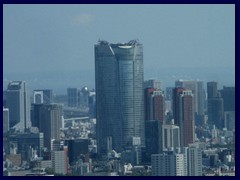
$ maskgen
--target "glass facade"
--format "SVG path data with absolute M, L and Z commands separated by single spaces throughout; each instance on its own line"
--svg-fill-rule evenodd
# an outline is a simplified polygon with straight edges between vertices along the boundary
M 131 144 L 132 137 L 141 137 L 141 146 L 145 146 L 144 124 L 143 77 L 143 49 L 142 45 L 135 41 L 130 41 L 129 43 L 119 44 L 111 44 L 107 42 L 100 41 L 99 44 L 95 45 L 95 70 L 96 92 L 97 129 L 98 147 L 100 153 L 105 153 L 107 148 L 107 138 L 112 137 L 113 150 L 121 151 Z

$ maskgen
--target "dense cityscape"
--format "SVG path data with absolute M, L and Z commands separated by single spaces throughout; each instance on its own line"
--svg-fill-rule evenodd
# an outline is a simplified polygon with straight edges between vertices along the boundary
M 101 40 L 94 45 L 95 65 L 95 87 L 91 88 L 81 84 L 77 87 L 66 87 L 65 94 L 55 94 L 52 89 L 36 89 L 30 92 L 26 81 L 17 79 L 9 82 L 7 88 L 3 90 L 3 175 L 8 176 L 235 176 L 235 86 L 227 86 L 219 87 L 219 82 L 213 78 L 206 82 L 198 79 L 175 79 L 173 87 L 164 87 L 160 79 L 144 79 L 144 52 L 143 46 L 137 39 L 124 43 L 113 43 Z

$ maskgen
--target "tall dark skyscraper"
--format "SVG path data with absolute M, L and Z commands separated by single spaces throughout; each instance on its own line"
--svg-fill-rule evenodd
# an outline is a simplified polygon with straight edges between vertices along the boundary
M 211 129 L 212 128 L 214 124 L 218 129 L 222 129 L 224 126 L 224 111 L 223 102 L 223 98 L 221 98 L 221 95 L 219 91 L 218 93 L 217 86 L 217 82 L 207 82 L 208 101 L 208 123 Z
M 23 81 L 14 81 L 10 82 L 6 91 L 6 106 L 9 110 L 9 117 L 10 127 L 14 127 L 14 126 L 21 131 L 23 131 L 27 128 L 31 127 L 30 114 L 30 98 L 26 88 L 26 83 Z
M 207 82 L 207 91 L 208 99 L 215 98 L 216 98 L 218 94 L 217 87 L 217 82 Z
M 145 146 L 144 119 L 143 71 L 143 46 L 138 41 L 133 40 L 127 43 L 122 43 L 112 44 L 105 41 L 100 41 L 95 47 L 95 73 L 96 95 L 96 108 L 97 130 L 98 149 L 99 153 L 106 153 L 107 149 L 107 139 L 112 139 L 112 146 L 114 150 L 121 151 L 130 145 L 133 137 L 141 137 L 141 146 Z
M 39 107 L 39 126 L 40 126 L 39 130 L 44 133 L 44 146 L 48 148 L 48 150 L 51 150 L 51 140 L 59 140 L 60 138 L 60 128 L 62 128 L 62 122 L 63 124 L 62 117 L 62 106 L 58 104 L 52 104 L 48 105 L 46 104 Z
M 68 103 L 68 107 L 75 107 L 75 108 L 80 106 L 80 89 L 78 88 L 69 88 L 67 89 Z

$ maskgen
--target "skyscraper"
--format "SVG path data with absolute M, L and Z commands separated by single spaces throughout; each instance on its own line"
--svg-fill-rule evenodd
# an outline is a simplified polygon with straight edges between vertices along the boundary
M 181 147 L 187 147 L 189 143 L 194 143 L 195 139 L 195 127 L 194 120 L 193 95 L 191 90 L 187 90 L 183 88 L 179 87 L 181 88 L 174 88 L 173 93 L 173 111 L 175 124 L 179 126 L 180 128 L 180 141 Z
M 158 154 L 162 152 L 162 123 L 158 120 L 148 120 L 147 122 L 146 120 L 145 126 L 146 130 L 145 135 L 146 133 L 146 140 L 145 138 L 146 144 L 146 157 L 150 162 L 151 155 L 154 154 Z
M 121 151 L 131 144 L 132 137 L 141 137 L 141 146 L 145 146 L 144 119 L 143 82 L 143 45 L 133 39 L 132 41 L 125 43 L 112 44 L 105 41 L 100 41 L 95 47 L 95 67 L 96 101 L 97 136 L 99 153 L 106 153 L 107 143 L 107 138 L 112 136 L 112 145 L 114 150 Z
M 68 103 L 68 107 L 79 107 L 80 103 L 80 89 L 78 88 L 69 88 L 67 89 Z
M 165 124 L 165 99 L 162 91 L 158 89 L 154 88 L 146 88 L 145 91 L 145 95 L 144 93 L 145 99 L 145 120 L 158 120 Z
M 223 98 L 221 98 L 221 95 L 219 91 L 218 93 L 217 86 L 217 82 L 209 82 L 207 83 L 208 101 L 208 123 L 211 129 L 212 128 L 214 124 L 218 129 L 222 129 L 224 126 L 224 111 L 223 102 Z
M 48 148 L 48 150 L 51 150 L 51 141 L 52 139 L 59 140 L 60 138 L 60 128 L 62 128 L 62 106 L 57 104 L 53 104 L 47 105 L 47 104 L 39 107 L 39 126 L 40 126 L 39 130 L 44 133 L 44 146 Z
M 8 86 L 6 93 L 6 105 L 9 110 L 9 115 L 10 127 L 14 127 L 15 125 L 15 128 L 21 131 L 23 131 L 27 128 L 31 127 L 30 116 L 30 100 L 29 95 L 26 88 L 26 83 L 23 81 L 13 81 L 9 83 Z
M 196 114 L 199 115 L 204 115 L 204 101 L 205 95 L 204 97 L 205 92 L 202 81 L 194 80 L 179 80 L 175 82 L 175 86 L 185 88 L 192 91 L 194 99 L 194 112 L 198 113 Z
M 196 144 L 189 144 L 189 147 L 187 148 L 188 164 L 188 176 L 202 176 L 202 153 L 201 149 L 196 146 Z

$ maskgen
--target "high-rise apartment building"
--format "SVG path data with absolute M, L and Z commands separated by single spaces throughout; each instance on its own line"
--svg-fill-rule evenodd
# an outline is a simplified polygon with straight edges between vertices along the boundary
M 205 92 L 204 88 L 203 83 L 202 81 L 194 80 L 179 80 L 175 82 L 175 86 L 177 87 L 181 87 L 192 91 L 194 99 L 194 112 L 198 113 L 196 114 L 199 115 L 204 115 L 204 106 L 205 96 Z
M 96 95 L 96 108 L 97 130 L 98 149 L 100 153 L 106 153 L 107 145 L 107 138 L 112 136 L 112 145 L 114 150 L 121 151 L 127 146 L 129 146 L 132 137 L 141 137 L 141 146 L 145 146 L 144 118 L 143 71 L 143 45 L 134 40 L 127 43 L 122 43 L 112 44 L 105 41 L 100 41 L 95 47 L 95 73 Z
M 195 133 L 194 114 L 194 104 L 193 95 L 191 90 L 187 90 L 183 88 L 179 87 L 180 88 L 174 88 L 173 93 L 173 112 L 175 124 L 179 126 L 180 128 L 180 143 L 181 147 L 187 147 L 189 143 L 194 143 L 195 139 Z
M 52 166 L 54 170 L 54 171 L 56 174 L 60 174 L 64 175 L 67 174 L 68 170 L 68 148 L 67 146 L 63 146 L 63 148 L 55 151 L 52 151 L 51 154 Z
M 9 110 L 9 115 L 10 127 L 14 127 L 19 130 L 22 131 L 23 131 L 28 128 L 31 127 L 30 114 L 30 99 L 29 95 L 27 91 L 26 84 L 24 81 L 13 81 L 8 84 L 8 87 L 6 91 L 6 106 Z
M 189 144 L 189 147 L 187 148 L 188 162 L 188 176 L 202 176 L 202 150 L 199 148 L 198 148 L 196 144 Z
M 165 124 L 165 100 L 163 92 L 161 90 L 154 88 L 146 88 L 145 91 L 145 95 L 144 93 L 145 99 L 145 120 L 158 120 Z
M 186 165 L 185 167 L 184 160 L 184 154 L 176 153 L 173 151 L 166 151 L 160 154 L 153 154 L 151 157 L 152 172 L 152 176 L 186 176 L 185 171 Z

